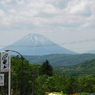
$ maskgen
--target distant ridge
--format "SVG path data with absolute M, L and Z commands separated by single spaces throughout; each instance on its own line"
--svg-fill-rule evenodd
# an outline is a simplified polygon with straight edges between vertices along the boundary
M 50 40 L 42 35 L 38 34 L 29 34 L 19 40 L 10 45 L 3 48 L 0 50 L 14 50 L 19 52 L 24 55 L 41 55 L 56 54 L 76 54 L 76 53 L 60 46 Z
M 26 58 L 29 62 L 30 64 L 34 64 L 34 63 L 42 65 L 41 64 L 47 59 L 49 61 L 52 66 L 62 66 L 73 65 L 81 63 L 87 60 L 90 60 L 95 58 L 95 54 L 50 54 L 50 55 L 36 56 L 32 55 L 34 56 L 30 55 L 31 56 L 25 55 L 24 58 Z
M 95 50 L 90 50 L 85 53 L 88 53 L 95 54 Z

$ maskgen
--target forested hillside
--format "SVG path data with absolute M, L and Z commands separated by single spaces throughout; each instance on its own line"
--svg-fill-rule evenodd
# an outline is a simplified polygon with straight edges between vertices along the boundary
M 50 64 L 53 66 L 57 66 L 70 65 L 77 64 L 83 62 L 87 60 L 94 59 L 95 58 L 95 54 L 51 54 L 51 55 L 37 56 L 23 56 L 31 63 L 29 64 L 34 64 L 34 63 L 38 64 L 42 64 L 45 60 L 49 60 Z
M 95 74 L 88 75 L 89 73 L 88 74 L 87 70 L 90 70 L 92 74 L 92 69 L 92 67 L 94 71 L 94 66 L 95 60 L 86 61 L 80 64 L 72 66 L 72 68 L 65 68 L 64 70 L 64 74 L 58 73 L 57 73 L 48 60 L 46 60 L 41 64 L 43 65 L 35 64 L 30 64 L 24 57 L 23 60 L 23 64 L 22 63 L 22 59 L 18 57 L 12 57 L 11 60 L 11 89 L 12 95 L 47 95 L 44 93 L 49 92 L 61 92 L 65 93 L 61 95 L 65 95 L 74 94 L 78 93 L 80 95 L 87 95 L 92 94 L 90 93 L 95 93 Z M 1 72 L 4 73 L 5 78 L 5 82 L 4 86 L 0 86 L 0 95 L 7 95 L 8 87 L 8 72 Z M 86 73 L 86 75 L 80 76 L 73 76 L 71 72 L 71 76 L 70 73 L 71 70 L 75 71 L 75 73 L 77 69 L 78 70 L 86 71 Z M 67 76 L 69 73 L 69 77 Z M 65 73 L 66 70 L 66 75 Z M 23 69 L 22 66 L 23 65 Z M 23 74 L 22 72 L 23 70 Z M 88 92 L 89 94 L 87 94 Z
M 93 60 L 88 60 L 76 65 L 66 66 L 58 66 L 54 67 L 55 71 L 61 73 L 67 74 L 67 76 L 81 76 L 86 75 L 95 74 L 95 59 L 91 59 Z

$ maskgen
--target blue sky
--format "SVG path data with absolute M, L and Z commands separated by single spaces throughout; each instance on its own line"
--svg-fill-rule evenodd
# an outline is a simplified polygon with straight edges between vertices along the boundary
M 31 33 L 36 33 L 41 34 L 48 38 L 52 41 L 70 50 L 72 50 L 79 53 L 83 53 L 89 50 L 95 50 L 95 0 L 0 0 L 0 48 L 11 44 L 28 34 Z

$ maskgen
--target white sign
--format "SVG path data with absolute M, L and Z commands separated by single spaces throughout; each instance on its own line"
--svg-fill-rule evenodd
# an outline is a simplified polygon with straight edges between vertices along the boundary
M 8 52 L 1 52 L 1 72 L 8 72 L 9 70 L 9 56 Z
M 4 74 L 0 74 L 0 86 L 4 86 Z

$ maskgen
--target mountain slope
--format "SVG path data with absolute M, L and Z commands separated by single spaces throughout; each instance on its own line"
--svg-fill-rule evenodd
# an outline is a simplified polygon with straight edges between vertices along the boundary
M 62 67 L 58 66 L 60 67 L 55 67 L 55 71 L 59 72 L 60 73 L 64 73 L 68 75 L 69 76 L 79 76 L 86 75 L 95 74 L 95 59 L 91 59 L 93 60 L 88 60 L 78 64 L 69 66 L 60 66 Z
M 8 46 L 1 49 L 2 50 L 14 50 L 19 52 L 24 55 L 41 55 L 56 54 L 75 54 L 75 52 L 69 50 L 58 45 L 42 35 L 36 34 L 29 34 L 27 35 L 14 43 Z

